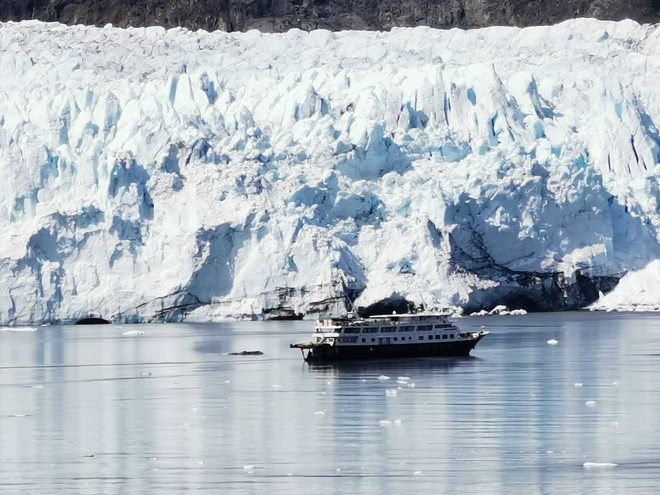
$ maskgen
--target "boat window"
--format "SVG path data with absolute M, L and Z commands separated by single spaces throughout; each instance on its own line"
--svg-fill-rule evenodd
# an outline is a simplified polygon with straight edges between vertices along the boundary
M 379 329 L 380 328 L 375 328 L 371 327 L 373 328 L 366 328 L 364 329 L 364 333 L 378 333 Z
M 371 338 L 371 342 L 375 342 L 375 338 Z
M 450 334 L 450 338 L 453 339 L 454 338 L 454 334 Z
M 427 331 L 432 330 L 433 326 L 431 325 L 421 325 L 417 327 L 418 331 Z
M 424 341 L 424 336 L 420 336 L 422 335 L 418 336 L 418 340 L 422 341 L 423 339 Z
M 397 337 L 394 337 L 394 340 L 395 342 L 399 340 L 398 339 Z
M 442 336 L 443 339 L 447 339 L 449 337 L 445 334 L 443 335 Z
M 381 327 L 380 332 L 383 333 L 388 333 L 395 332 L 397 331 L 396 327 Z
M 359 328 L 348 328 L 344 329 L 344 333 L 352 334 L 359 333 L 361 332 L 361 328 L 357 327 Z
M 362 342 L 365 343 L 366 341 L 366 339 L 364 338 L 362 338 Z

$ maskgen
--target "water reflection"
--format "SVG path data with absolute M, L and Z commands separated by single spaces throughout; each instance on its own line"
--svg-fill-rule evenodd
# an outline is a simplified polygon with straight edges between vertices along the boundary
M 654 315 L 597 315 L 569 313 L 512 318 L 463 319 L 459 324 L 467 329 L 487 325 L 492 332 L 469 358 L 308 365 L 287 345 L 309 331 L 308 322 L 142 326 L 145 335 L 131 334 L 132 327 L 49 327 L 30 332 L 0 332 L 0 473 L 4 484 L 21 493 L 179 493 L 184 490 L 245 493 L 288 493 L 313 490 L 317 493 L 398 494 L 414 489 L 445 493 L 652 493 L 660 478 L 660 434 L 656 423 L 660 407 L 660 386 L 656 377 L 660 347 L 660 327 Z M 264 356 L 231 356 L 227 353 L 261 349 Z M 584 468 L 584 462 L 612 462 L 616 467 Z M 560 341 L 556 347 L 545 344 L 551 337 Z

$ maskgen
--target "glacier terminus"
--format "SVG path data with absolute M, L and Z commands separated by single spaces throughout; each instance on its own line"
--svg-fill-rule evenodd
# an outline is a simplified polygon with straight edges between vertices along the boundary
M 271 318 L 344 312 L 349 297 L 358 307 L 388 309 L 409 305 L 469 311 L 505 304 L 512 308 L 547 310 L 578 308 L 596 302 L 597 308 L 660 308 L 657 284 L 660 218 L 660 26 L 578 19 L 550 27 L 519 28 L 497 27 L 475 30 L 394 29 L 390 32 L 291 31 L 281 34 L 207 32 L 182 29 L 89 27 L 30 21 L 0 25 L 0 325 L 69 322 L 92 315 L 119 322 L 164 321 L 213 321 L 225 318 Z

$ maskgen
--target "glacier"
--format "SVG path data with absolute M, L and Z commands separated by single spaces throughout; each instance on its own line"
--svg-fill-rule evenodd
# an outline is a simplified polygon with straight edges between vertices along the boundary
M 629 272 L 657 273 L 645 268 L 660 257 L 660 129 L 660 27 L 627 21 L 617 23 L 578 18 L 552 27 L 436 30 L 424 27 L 380 32 L 291 31 L 281 34 L 207 32 L 182 29 L 67 26 L 33 21 L 0 24 L 0 242 L 0 325 L 70 322 L 92 315 L 119 322 L 162 321 L 213 321 L 225 318 L 276 318 L 344 311 L 349 300 L 366 309 L 417 305 L 429 309 L 480 310 L 502 304 L 525 309 L 565 309 L 593 303 L 603 291 L 602 310 L 617 306 L 618 280 Z

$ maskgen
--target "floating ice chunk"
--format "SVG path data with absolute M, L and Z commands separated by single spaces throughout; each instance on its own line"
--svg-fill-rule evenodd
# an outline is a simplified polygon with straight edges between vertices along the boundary
M 598 468 L 613 468 L 617 466 L 617 464 L 615 463 L 601 462 L 584 462 L 583 467 L 587 469 Z
M 380 375 L 378 378 L 378 380 L 385 381 L 385 380 L 389 380 L 391 378 L 388 376 L 384 375 Z
M 397 426 L 402 424 L 402 420 L 401 419 L 398 419 L 394 420 L 380 420 L 379 423 L 380 426 L 384 426 L 397 425 Z
M 141 330 L 130 330 L 122 333 L 122 335 L 127 336 L 142 336 L 146 335 L 146 332 Z
M 597 401 L 593 400 L 588 400 L 590 401 L 586 401 L 585 404 L 586 406 L 592 408 L 596 406 L 597 405 Z
M 0 328 L 0 331 L 16 333 L 30 333 L 35 332 L 39 329 L 35 327 L 30 327 L 24 326 L 26 327 L 8 327 Z
M 394 397 L 398 395 L 398 393 L 397 389 L 386 389 L 385 391 L 385 395 L 389 397 Z
M 325 415 L 325 411 L 324 410 L 320 410 L 313 413 L 316 415 Z
M 399 382 L 407 382 L 412 378 L 404 376 L 401 376 L 397 378 L 398 383 Z
M 508 308 L 504 305 L 497 305 L 496 307 L 491 310 L 488 314 L 491 315 L 508 315 L 510 312 Z
M 414 471 L 413 474 L 415 475 L 419 475 L 423 474 L 423 471 L 419 470 L 418 471 Z
M 583 387 L 583 383 L 579 382 L 575 382 L 577 383 L 574 383 L 574 387 L 578 388 Z
M 510 315 L 517 316 L 526 315 L 527 313 L 527 311 L 523 309 L 518 309 L 516 310 L 512 310 L 510 313 Z
M 616 387 L 618 386 L 618 382 L 617 381 L 613 381 L 612 384 L 612 386 Z
M 413 382 L 407 384 L 408 389 L 409 388 L 414 388 L 416 387 L 415 383 L 411 383 Z
M 557 345 L 559 342 L 555 339 L 551 339 L 547 341 L 547 344 L 552 345 Z
M 278 384 L 275 384 L 271 385 L 271 388 L 274 389 L 281 389 L 282 387 L 282 385 Z
M 244 465 L 243 468 L 244 471 L 248 473 L 253 473 L 254 471 L 254 466 L 252 465 Z

